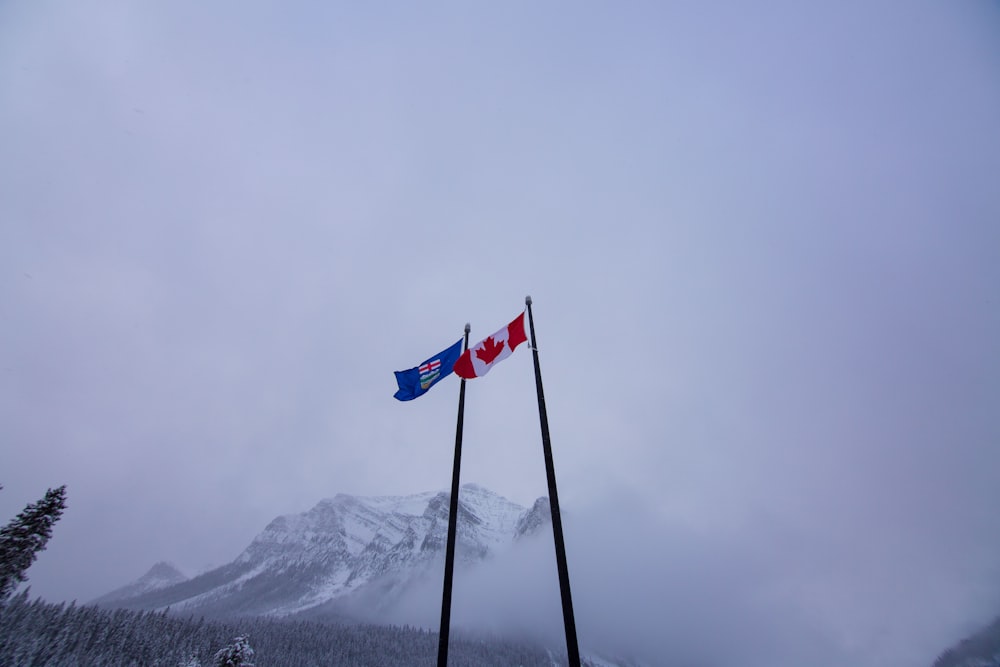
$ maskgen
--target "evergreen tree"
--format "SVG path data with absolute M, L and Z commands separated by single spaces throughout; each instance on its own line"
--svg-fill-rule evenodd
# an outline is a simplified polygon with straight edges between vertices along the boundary
M 30 504 L 16 517 L 0 530 L 0 603 L 10 597 L 18 585 L 27 579 L 26 572 L 37 556 L 38 552 L 44 550 L 52 532 L 52 527 L 62 514 L 66 506 L 66 488 L 64 484 L 56 489 L 49 489 L 40 501 Z
M 255 667 L 249 661 L 254 656 L 254 651 L 250 646 L 247 636 L 239 636 L 234 639 L 234 643 L 220 650 L 215 654 L 214 659 L 216 667 Z

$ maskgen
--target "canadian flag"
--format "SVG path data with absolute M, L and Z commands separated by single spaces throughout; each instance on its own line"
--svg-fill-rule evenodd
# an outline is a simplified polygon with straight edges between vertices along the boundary
M 516 347 L 527 340 L 524 325 L 524 312 L 505 327 L 486 338 L 464 352 L 454 364 L 454 372 L 462 378 L 469 379 L 484 376 L 495 364 L 511 355 Z

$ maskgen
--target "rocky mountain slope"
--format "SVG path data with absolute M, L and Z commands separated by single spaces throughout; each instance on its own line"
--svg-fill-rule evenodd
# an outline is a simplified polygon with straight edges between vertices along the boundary
M 360 497 L 343 494 L 322 501 L 305 513 L 278 517 L 271 522 L 233 562 L 191 579 L 156 587 L 135 582 L 96 601 L 101 604 L 137 609 L 170 609 L 214 616 L 265 615 L 284 616 L 321 608 L 332 614 L 349 607 L 349 600 L 365 600 L 367 604 L 389 605 L 411 582 L 427 574 L 436 573 L 443 559 L 447 536 L 449 493 L 428 492 L 410 496 Z M 471 566 L 549 523 L 548 499 L 542 498 L 526 509 L 484 488 L 469 483 L 460 490 L 456 555 L 458 566 Z
M 1000 617 L 997 617 L 992 623 L 950 648 L 940 655 L 934 663 L 933 667 L 995 667 L 1000 666 Z
M 129 584 L 113 591 L 93 601 L 94 604 L 110 606 L 117 602 L 128 600 L 185 582 L 189 579 L 173 565 L 166 562 L 158 562 L 140 578 Z

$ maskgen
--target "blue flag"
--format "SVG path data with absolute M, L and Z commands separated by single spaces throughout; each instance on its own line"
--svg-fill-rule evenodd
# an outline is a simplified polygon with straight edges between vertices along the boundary
M 427 360 L 418 366 L 407 370 L 394 372 L 399 389 L 394 395 L 397 400 L 404 401 L 411 400 L 420 396 L 427 392 L 429 388 L 448 375 L 452 373 L 454 365 L 462 352 L 462 338 L 450 347 Z

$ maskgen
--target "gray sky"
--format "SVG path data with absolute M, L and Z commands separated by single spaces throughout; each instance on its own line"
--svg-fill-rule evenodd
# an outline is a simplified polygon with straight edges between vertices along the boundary
M 834 665 L 926 664 L 953 638 L 1000 612 L 1000 542 L 994 514 L 1000 499 L 1000 10 L 996 2 L 696 3 L 450 3 L 82 2 L 17 0 L 0 4 L 0 484 L 0 517 L 10 517 L 52 485 L 68 484 L 70 507 L 31 574 L 32 591 L 51 599 L 90 599 L 139 576 L 156 560 L 172 560 L 191 575 L 234 558 L 269 520 L 338 493 L 401 494 L 449 486 L 458 382 L 450 377 L 417 402 L 397 403 L 392 371 L 410 367 L 456 340 L 468 320 L 475 341 L 512 320 L 532 294 L 562 503 L 577 519 L 568 547 L 582 598 L 580 628 L 598 628 L 599 607 L 634 608 L 648 616 L 706 621 L 683 635 L 712 637 L 712 621 L 754 660 L 827 656 Z M 546 493 L 530 355 L 521 350 L 468 389 L 463 476 L 524 504 Z M 668 600 L 728 601 L 685 616 Z M 633 577 L 601 582 L 601 574 L 630 558 Z M 773 646 L 751 640 L 763 617 L 772 619 Z M 620 531 L 613 549 L 593 542 L 599 525 Z M 807 626 L 794 646 L 781 628 Z

